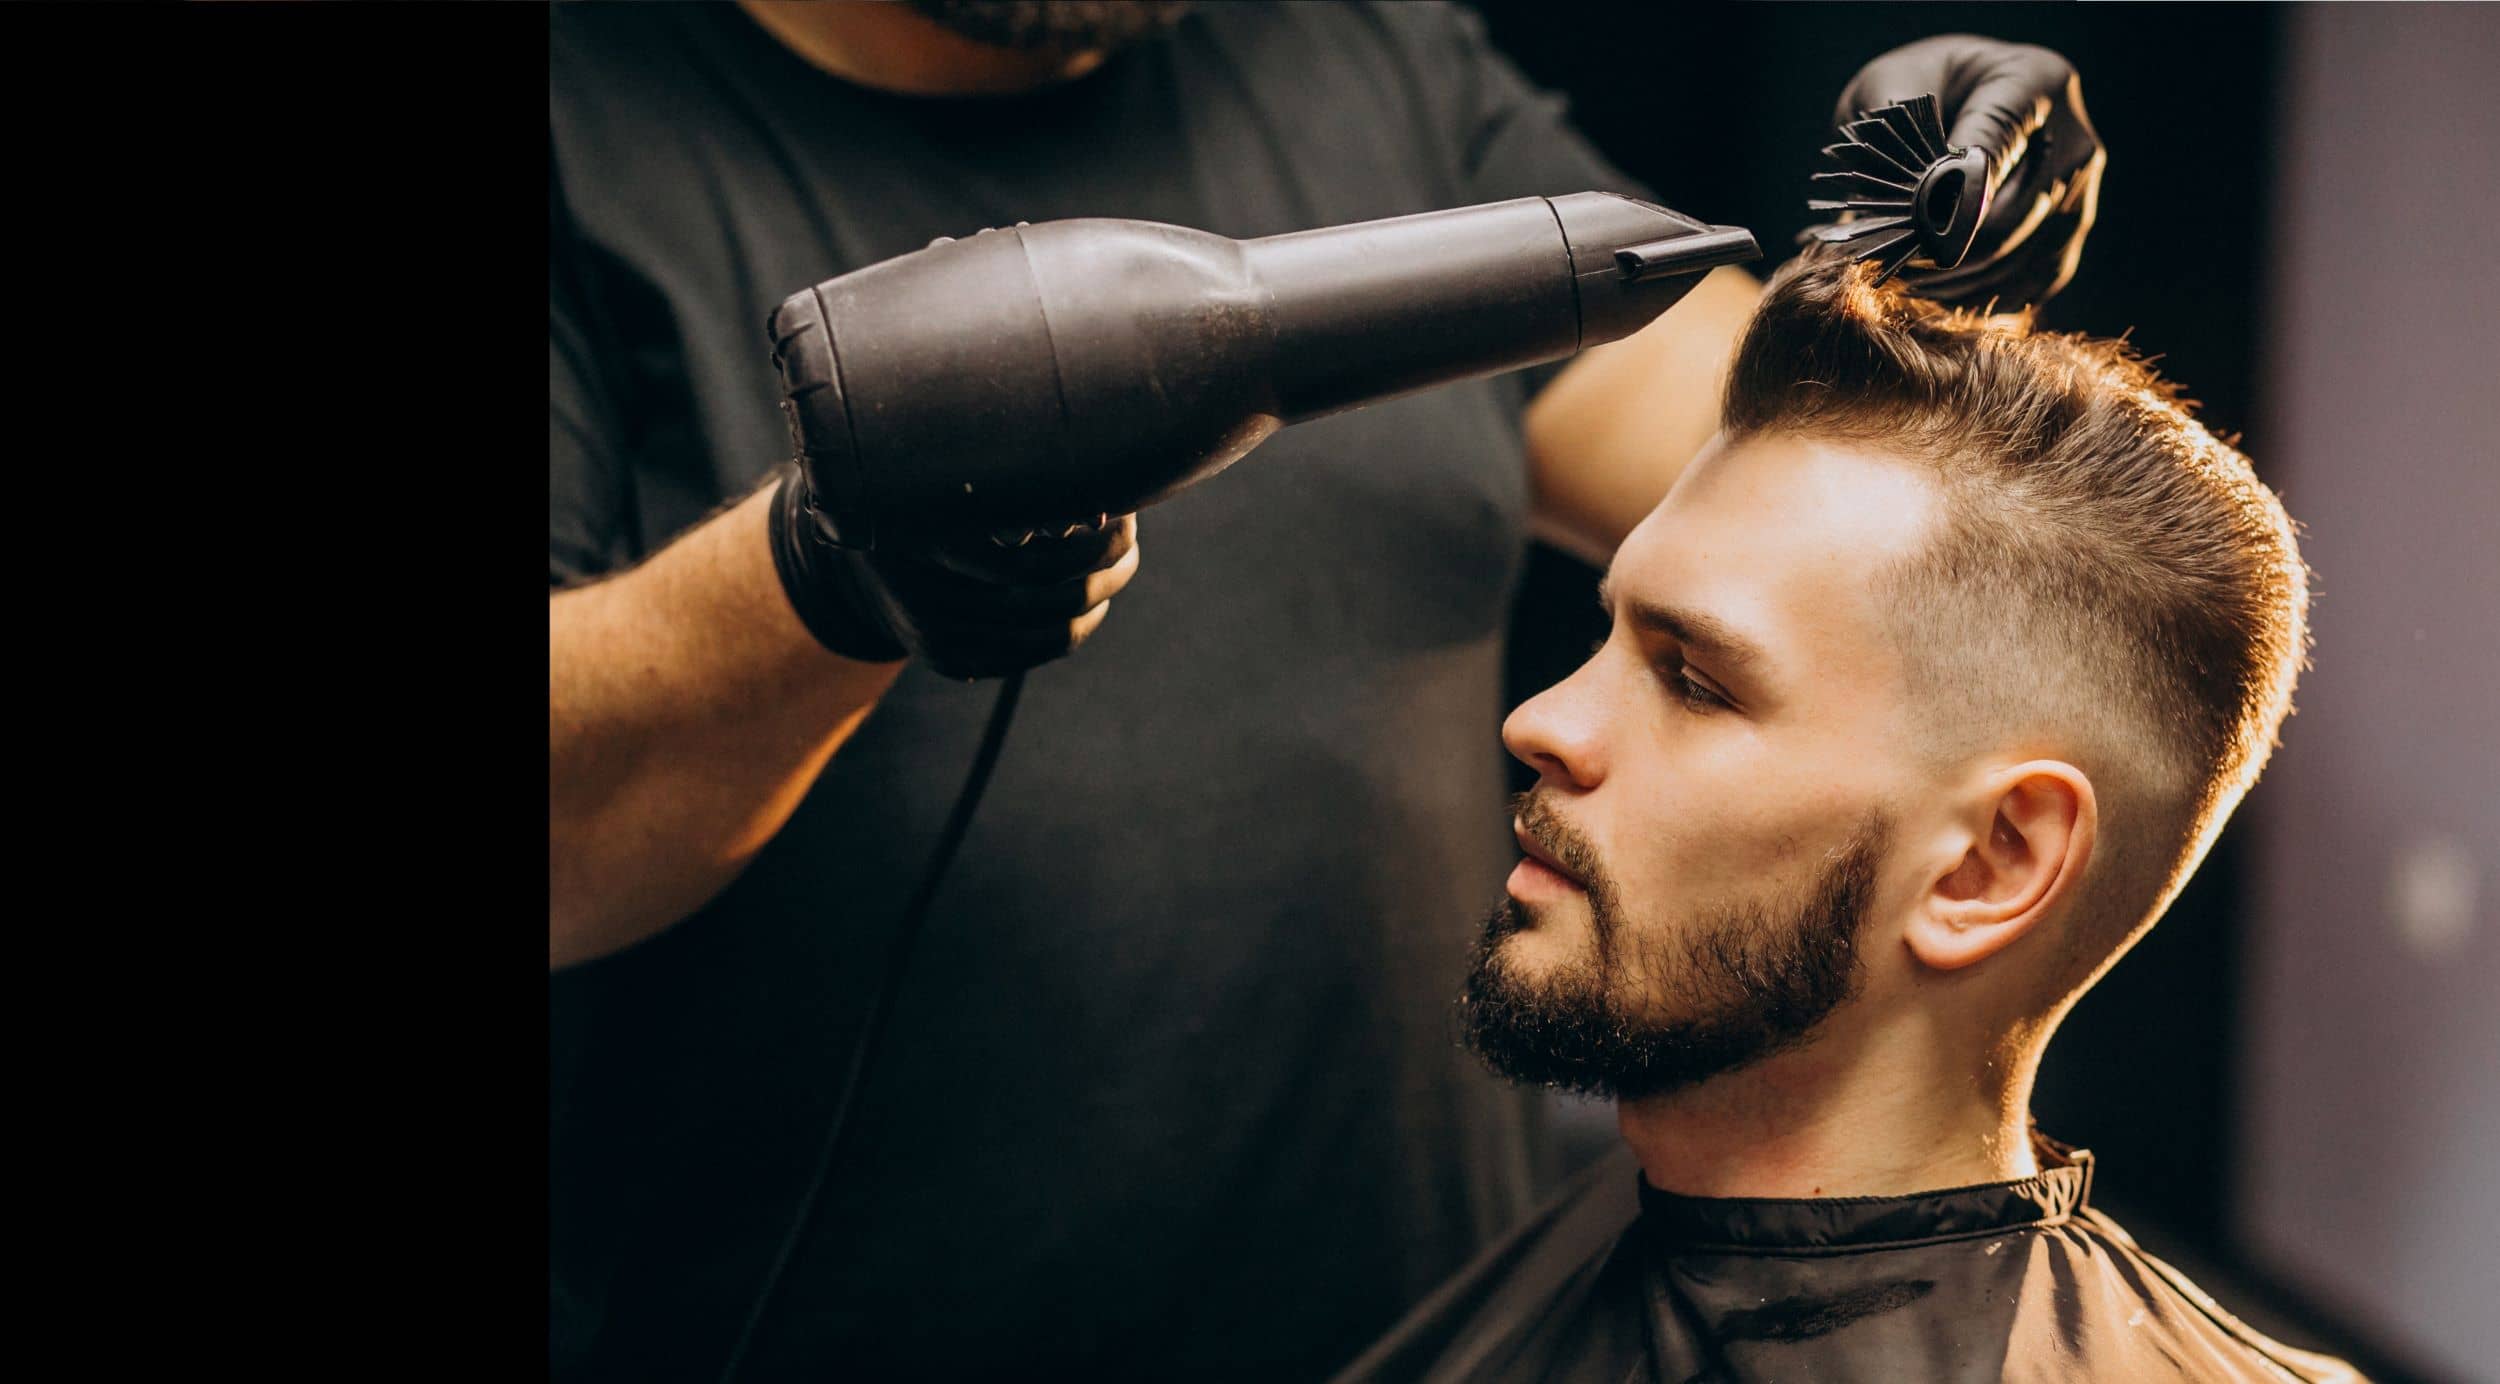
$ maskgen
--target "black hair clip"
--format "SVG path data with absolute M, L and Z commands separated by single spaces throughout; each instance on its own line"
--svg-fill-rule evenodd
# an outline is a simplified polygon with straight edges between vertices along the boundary
M 1809 228 L 1797 237 L 1800 244 L 1818 241 L 1839 248 L 1853 259 L 1879 262 L 1878 284 L 1914 260 L 1921 268 L 1950 269 L 1962 263 L 1989 207 L 1988 160 L 1984 150 L 1948 147 L 1936 96 L 1923 95 L 1867 112 L 1842 127 L 1843 140 L 1821 150 L 1837 167 L 1811 176 L 1826 192 L 1840 194 L 1809 199 L 1810 211 L 1843 213 L 1843 219 Z

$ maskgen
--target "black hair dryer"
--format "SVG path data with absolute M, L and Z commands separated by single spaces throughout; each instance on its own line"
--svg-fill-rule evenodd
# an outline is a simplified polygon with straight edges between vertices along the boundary
M 1532 366 L 1630 335 L 1675 304 L 1710 268 L 1759 258 L 1754 236 L 1617 194 L 1590 193 L 1521 199 L 1247 240 L 1146 221 L 1076 219 L 979 232 L 867 267 L 790 296 L 768 323 L 795 439 L 812 437 L 817 520 L 834 542 L 864 549 L 899 531 L 989 532 L 1004 543 L 1152 505 L 1219 471 L 1285 425 L 1455 381 Z

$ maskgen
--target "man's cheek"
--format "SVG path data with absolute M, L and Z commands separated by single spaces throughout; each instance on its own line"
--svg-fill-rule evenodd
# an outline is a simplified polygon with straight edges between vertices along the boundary
M 1608 850 L 1604 856 L 1612 897 L 1623 913 L 1637 919 L 1681 916 L 1689 899 L 1721 890 L 1755 865 L 1737 856 L 1743 842 L 1718 829 L 1722 824 L 1705 820 L 1711 809 L 1698 805 L 1692 812 L 1632 835 L 1629 840 Z
M 1862 800 L 1842 792 L 1826 780 L 1809 784 L 1765 785 L 1742 800 L 1730 799 L 1710 817 L 1708 833 L 1687 835 L 1677 842 L 1678 887 L 1690 897 L 1701 898 L 1747 891 L 1765 879 L 1780 877 L 1818 859 L 1837 838 L 1835 832 L 1864 809 Z

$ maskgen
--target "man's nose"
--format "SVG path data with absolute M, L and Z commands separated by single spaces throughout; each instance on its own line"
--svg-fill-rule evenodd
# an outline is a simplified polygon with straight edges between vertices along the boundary
M 1598 702 L 1585 685 L 1589 667 L 1584 668 L 1521 704 L 1505 720 L 1502 737 L 1508 751 L 1538 772 L 1541 783 L 1552 783 L 1583 790 L 1596 787 L 1605 774 L 1601 735 L 1602 723 Z

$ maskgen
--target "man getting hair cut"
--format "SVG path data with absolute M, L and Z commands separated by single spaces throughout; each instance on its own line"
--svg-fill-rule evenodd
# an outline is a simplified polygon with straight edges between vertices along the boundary
M 1344 1375 L 1345 1379 L 1604 1380 L 2354 1379 L 2350 1367 L 2258 1336 L 2088 1205 L 2091 1158 L 2032 1129 L 2029 1099 L 2042 1050 L 2070 1005 L 2167 907 L 2267 760 L 2306 650 L 2307 577 L 2280 502 L 2129 348 L 1910 299 L 1843 259 L 1807 258 L 1775 276 L 1737 351 L 1716 437 L 1617 553 L 1601 592 L 1613 627 L 1583 668 L 1512 713 L 1504 741 L 1540 774 L 1516 810 L 1522 859 L 1480 945 L 1461 1008 L 1470 1045 L 1504 1075 L 1616 1099 L 1626 1147 L 1429 1300 Z

